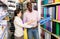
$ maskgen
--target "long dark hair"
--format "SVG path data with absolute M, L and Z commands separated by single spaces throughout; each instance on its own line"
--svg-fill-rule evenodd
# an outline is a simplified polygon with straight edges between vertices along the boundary
M 23 12 L 19 9 L 16 9 L 14 12 L 14 16 L 10 21 L 11 23 L 10 31 L 13 32 L 15 32 L 15 27 L 13 21 L 14 23 L 14 17 L 17 16 L 17 13 L 18 15 L 20 11 Z
M 18 16 L 16 15 L 19 14 L 20 11 L 22 14 L 22 10 L 20 9 L 16 9 L 14 12 L 14 16 Z

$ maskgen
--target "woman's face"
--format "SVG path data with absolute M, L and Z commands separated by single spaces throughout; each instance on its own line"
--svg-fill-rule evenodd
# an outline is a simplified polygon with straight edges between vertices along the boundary
M 20 18 L 22 15 L 21 10 L 18 15 Z

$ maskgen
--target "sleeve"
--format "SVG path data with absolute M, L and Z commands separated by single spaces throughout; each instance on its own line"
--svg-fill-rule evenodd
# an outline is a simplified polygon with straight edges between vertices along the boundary
M 16 18 L 15 23 L 16 25 L 20 27 L 29 28 L 33 27 L 29 25 L 26 24 L 28 23 L 23 23 L 25 24 L 21 23 L 21 21 L 17 19 Z

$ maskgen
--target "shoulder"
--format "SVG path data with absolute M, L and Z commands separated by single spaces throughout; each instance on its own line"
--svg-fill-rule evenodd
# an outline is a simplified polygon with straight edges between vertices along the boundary
M 15 19 L 19 19 L 16 15 L 15 18 Z
M 14 21 L 21 20 L 19 17 L 15 17 L 14 20 Z
M 28 14 L 28 10 L 27 9 L 24 13 L 24 15 L 27 15 Z

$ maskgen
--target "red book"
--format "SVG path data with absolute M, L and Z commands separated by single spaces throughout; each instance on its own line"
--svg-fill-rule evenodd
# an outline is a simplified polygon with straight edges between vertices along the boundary
M 55 3 L 55 0 L 53 0 L 53 3 Z

